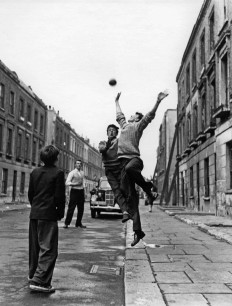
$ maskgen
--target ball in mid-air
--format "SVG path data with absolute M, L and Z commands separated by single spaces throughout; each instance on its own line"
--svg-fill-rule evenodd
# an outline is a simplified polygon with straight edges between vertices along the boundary
M 114 79 L 110 79 L 109 84 L 111 86 L 115 86 L 117 83 L 118 82 Z

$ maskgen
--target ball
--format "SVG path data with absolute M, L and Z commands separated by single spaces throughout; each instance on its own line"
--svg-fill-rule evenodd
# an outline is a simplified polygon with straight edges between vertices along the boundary
M 110 87 L 111 86 L 115 86 L 117 83 L 118 82 L 114 79 L 111 79 L 109 82 Z

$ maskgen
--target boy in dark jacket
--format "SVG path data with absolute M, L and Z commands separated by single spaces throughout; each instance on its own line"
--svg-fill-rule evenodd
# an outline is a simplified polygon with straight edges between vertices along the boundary
M 61 220 L 64 216 L 65 206 L 65 187 L 64 172 L 56 167 L 56 163 L 58 159 L 59 150 L 54 145 L 49 145 L 41 149 L 40 158 L 44 165 L 44 166 L 34 169 L 30 176 L 28 195 L 29 201 L 31 205 L 29 232 L 29 288 L 34 291 L 49 293 L 56 291 L 51 285 L 51 282 L 56 261 L 58 254 L 58 227 L 57 220 Z

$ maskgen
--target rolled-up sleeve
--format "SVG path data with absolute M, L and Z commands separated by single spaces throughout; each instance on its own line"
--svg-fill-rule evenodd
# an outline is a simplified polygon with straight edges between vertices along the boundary
M 138 125 L 138 129 L 141 131 L 143 131 L 152 120 L 153 120 L 155 116 L 156 115 L 151 112 L 149 112 L 139 121 Z
M 65 183 L 66 186 L 70 186 L 70 185 L 72 182 L 73 175 L 71 171 L 68 175 L 68 176 Z
M 116 117 L 116 121 L 117 121 L 121 128 L 122 129 L 124 128 L 127 123 L 126 120 L 125 116 L 122 112 L 118 112 L 120 113 L 117 113 Z

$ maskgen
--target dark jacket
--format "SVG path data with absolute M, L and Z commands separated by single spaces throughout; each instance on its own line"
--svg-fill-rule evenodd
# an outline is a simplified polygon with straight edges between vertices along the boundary
M 65 205 L 65 187 L 64 172 L 55 166 L 43 166 L 33 170 L 30 176 L 29 188 L 28 192 L 28 196 L 31 207 L 30 219 L 56 220 L 60 220 L 64 217 Z

